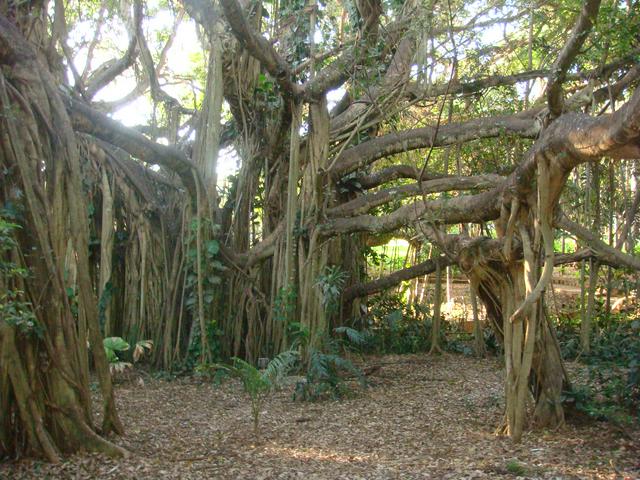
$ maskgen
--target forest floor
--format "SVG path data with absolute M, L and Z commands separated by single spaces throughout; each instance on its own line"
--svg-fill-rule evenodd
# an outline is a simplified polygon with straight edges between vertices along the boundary
M 117 386 L 117 400 L 128 434 L 117 441 L 133 454 L 127 459 L 114 460 L 97 455 L 76 455 L 57 465 L 28 461 L 0 465 L 0 478 L 79 479 L 423 479 L 539 478 L 543 479 L 640 478 L 640 429 L 628 427 L 623 431 L 608 423 L 596 422 L 571 423 L 556 431 L 536 431 L 527 433 L 520 444 L 514 445 L 508 438 L 493 435 L 503 410 L 502 380 L 503 372 L 497 359 L 479 360 L 459 355 L 430 356 L 408 355 L 367 358 L 366 363 L 382 367 L 369 377 L 371 386 L 348 399 L 310 403 L 292 402 L 291 389 L 275 393 L 263 407 L 260 439 L 254 437 L 251 424 L 250 405 L 239 384 L 233 380 L 217 386 L 198 378 L 186 378 L 169 381 L 138 376 Z

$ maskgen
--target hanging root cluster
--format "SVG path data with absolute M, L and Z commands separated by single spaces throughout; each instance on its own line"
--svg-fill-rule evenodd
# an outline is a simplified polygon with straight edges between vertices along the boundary
M 0 204 L 9 210 L 2 213 L 16 226 L 9 234 L 15 241 L 0 253 L 2 263 L 13 267 L 1 271 L 0 290 L 16 294 L 1 297 L 3 314 L 0 321 L 0 457 L 13 457 L 26 453 L 58 461 L 62 453 L 85 449 L 98 451 L 113 455 L 125 455 L 125 451 L 104 438 L 101 434 L 122 433 L 123 429 L 116 412 L 110 376 L 100 330 L 97 304 L 91 275 L 88 219 L 83 188 L 79 150 L 67 113 L 54 86 L 56 82 L 26 46 L 15 28 L 0 17 L 2 34 L 13 38 L 22 53 L 7 75 L 0 73 L 0 106 L 3 114 L 0 118 L 0 167 L 1 171 Z M 90 358 L 96 371 L 102 398 L 103 422 L 100 430 L 94 427 L 89 386 L 89 370 Z M 22 312 L 29 319 L 9 314 L 18 301 L 24 308 Z
M 554 196 L 550 187 L 550 167 L 547 159 L 541 159 L 538 163 L 537 189 L 525 197 L 510 200 L 508 209 L 504 207 L 498 227 L 499 239 L 471 239 L 459 242 L 458 258 L 460 266 L 470 278 L 475 292 L 485 305 L 490 324 L 504 345 L 506 374 L 505 389 L 506 406 L 504 424 L 499 431 L 519 440 L 530 418 L 536 425 L 557 426 L 565 420 L 561 404 L 561 395 L 566 379 L 558 345 L 548 321 L 543 294 L 551 279 L 554 264 L 552 219 Z M 534 402 L 533 415 L 528 417 L 531 394 Z

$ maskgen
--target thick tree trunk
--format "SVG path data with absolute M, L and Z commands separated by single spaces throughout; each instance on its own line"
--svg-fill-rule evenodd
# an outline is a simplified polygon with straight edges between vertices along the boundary
M 528 422 L 527 411 L 528 399 L 533 395 L 535 410 L 530 420 L 534 425 L 558 426 L 564 421 L 561 398 L 565 377 L 563 364 L 552 328 L 547 319 L 542 297 L 521 314 L 514 315 L 534 288 L 536 277 L 536 258 L 528 243 L 528 236 L 522 227 L 520 232 L 525 240 L 525 261 L 505 260 L 501 242 L 484 239 L 472 241 L 459 252 L 460 268 L 469 275 L 479 297 L 487 310 L 487 318 L 497 337 L 504 344 L 506 377 L 505 382 L 505 422 L 500 431 L 511 436 L 515 441 L 519 440 Z
M 521 267 L 512 270 L 497 287 L 481 282 L 479 286 L 479 296 L 487 308 L 491 323 L 498 338 L 502 340 L 505 348 L 505 361 L 506 375 L 505 388 L 506 410 L 504 432 L 518 441 L 526 425 L 526 419 L 528 391 L 532 394 L 535 406 L 532 423 L 537 426 L 554 427 L 563 423 L 564 419 L 561 398 L 566 379 L 561 356 L 552 328 L 547 319 L 545 309 L 541 306 L 536 307 L 535 313 L 518 322 L 512 322 L 511 317 L 518 301 L 524 298 L 524 280 L 520 275 Z
M 79 150 L 69 117 L 55 87 L 56 81 L 15 26 L 0 15 L 0 64 L 9 65 L 7 78 L 0 74 L 0 104 L 3 111 L 12 111 L 13 115 L 0 117 L 0 163 L 4 172 L 12 172 L 5 177 L 0 195 L 0 203 L 15 202 L 20 204 L 17 222 L 21 227 L 16 247 L 21 253 L 14 256 L 22 267 L 32 272 L 21 288 L 34 315 L 33 325 L 25 330 L 3 320 L 0 330 L 1 351 L 0 362 L 0 404 L 5 407 L 0 412 L 0 424 L 10 429 L 2 435 L 10 440 L 0 445 L 0 457 L 15 456 L 25 453 L 42 456 L 53 461 L 59 460 L 60 454 L 86 449 L 122 456 L 125 451 L 98 435 L 92 423 L 87 366 L 87 342 L 90 346 L 103 400 L 103 433 L 122 433 L 122 427 L 116 411 L 112 385 L 98 320 L 97 302 L 89 267 L 88 217 L 82 189 Z M 65 257 L 70 247 L 77 275 L 75 290 L 78 298 L 70 298 L 65 288 Z M 71 307 L 74 300 L 78 302 L 77 312 Z M 55 213 L 66 212 L 66 217 Z

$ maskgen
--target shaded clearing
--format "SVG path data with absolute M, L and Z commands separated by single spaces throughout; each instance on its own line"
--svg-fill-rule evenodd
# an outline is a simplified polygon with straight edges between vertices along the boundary
M 370 377 L 371 387 L 352 398 L 314 403 L 292 402 L 290 387 L 267 399 L 261 421 L 261 437 L 257 442 L 252 432 L 250 405 L 238 382 L 231 380 L 218 387 L 198 378 L 182 378 L 171 382 L 137 374 L 117 387 L 118 408 L 128 429 L 121 443 L 134 454 L 130 459 L 114 460 L 98 455 L 75 455 L 58 466 L 27 460 L 0 466 L 0 478 L 86 478 L 117 479 L 175 478 L 186 479 L 219 478 L 285 479 L 294 478 L 358 478 L 377 479 L 400 478 L 638 478 L 640 474 L 640 429 L 636 426 L 621 430 L 613 425 L 602 422 L 573 422 L 557 431 L 535 431 L 525 433 L 522 443 L 516 445 L 508 438 L 493 434 L 504 412 L 503 371 L 496 359 L 479 360 L 461 356 L 396 355 L 367 358 L 366 364 L 382 366 Z M 571 370 L 584 368 L 572 363 Z

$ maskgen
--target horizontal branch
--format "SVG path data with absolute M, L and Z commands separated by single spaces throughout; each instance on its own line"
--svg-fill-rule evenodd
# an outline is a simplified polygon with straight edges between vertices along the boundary
M 479 92 L 491 88 L 503 86 L 511 86 L 519 83 L 547 77 L 551 74 L 551 70 L 545 69 L 538 69 L 506 75 L 493 75 L 466 81 L 457 80 L 449 84 L 437 84 L 426 87 L 413 83 L 407 87 L 407 95 L 413 99 L 427 99 L 445 95 L 455 95 L 459 94 L 466 95 Z M 636 48 L 631 54 L 598 68 L 566 75 L 566 81 L 605 79 L 617 70 L 630 65 L 634 65 L 640 50 Z
M 597 260 L 600 264 L 612 267 L 617 269 L 621 268 L 626 269 L 632 268 L 626 264 L 622 263 L 612 256 L 610 255 L 604 254 L 595 250 L 590 247 L 583 248 L 573 253 L 559 254 L 554 256 L 554 265 L 556 266 L 579 262 L 591 259 Z
M 508 134 L 513 134 L 528 138 L 534 138 L 539 134 L 540 125 L 529 112 L 520 114 L 494 117 L 480 118 L 464 122 L 441 125 L 437 128 L 432 126 L 392 133 L 377 137 L 347 149 L 339 156 L 330 172 L 333 178 L 337 178 L 370 164 L 379 159 L 395 154 L 422 148 L 439 147 L 461 143 L 484 138 L 493 138 Z
M 428 181 L 451 177 L 448 175 L 436 174 L 432 174 L 413 165 L 401 164 L 396 164 L 371 173 L 357 175 L 354 180 L 359 184 L 359 188 L 363 190 L 369 190 L 377 187 L 389 182 L 400 179 L 408 179 Z
M 346 217 L 363 214 L 376 207 L 392 201 L 414 196 L 455 190 L 460 191 L 464 190 L 483 189 L 494 187 L 504 181 L 504 177 L 496 174 L 473 176 L 450 176 L 407 185 L 398 186 L 359 196 L 355 199 L 328 210 L 327 214 L 329 218 Z
M 365 190 L 372 189 L 389 182 L 399 179 L 411 179 L 424 181 L 442 178 L 442 176 L 435 176 L 412 165 L 400 164 L 395 165 L 367 174 L 358 175 L 356 179 L 362 189 Z
M 375 294 L 394 287 L 405 281 L 432 273 L 434 272 L 439 264 L 441 268 L 455 263 L 444 255 L 436 259 L 431 259 L 408 268 L 402 269 L 383 277 L 369 282 L 356 284 L 345 289 L 342 296 L 343 302 L 348 302 L 354 299 Z
M 318 226 L 324 236 L 359 232 L 386 233 L 420 220 L 436 224 L 473 223 L 494 220 L 500 216 L 500 210 L 503 203 L 509 204 L 513 195 L 524 199 L 535 185 L 534 174 L 539 161 L 550 161 L 551 187 L 548 205 L 556 205 L 570 171 L 581 163 L 598 160 L 606 155 L 614 159 L 627 158 L 640 158 L 640 89 L 637 89 L 630 100 L 615 113 L 594 118 L 585 114 L 569 113 L 562 115 L 545 130 L 529 151 L 526 158 L 502 184 L 489 191 L 480 194 L 428 201 L 420 200 L 404 206 L 385 216 L 363 215 L 347 218 L 334 218 Z
M 281 237 L 284 231 L 284 222 L 280 222 L 274 230 L 265 238 L 252 247 L 248 252 L 237 254 L 233 252 L 227 247 L 221 248 L 223 254 L 238 267 L 247 269 L 272 256 L 275 251 L 276 240 Z
M 197 193 L 196 182 L 199 178 L 195 164 L 181 151 L 173 147 L 159 144 L 152 141 L 140 133 L 123 125 L 107 116 L 93 109 L 84 103 L 74 98 L 68 96 L 64 98 L 75 130 L 88 134 L 120 148 L 127 152 L 134 157 L 149 164 L 162 166 L 170 170 L 178 175 L 193 201 L 197 202 Z
M 331 219 L 319 226 L 321 233 L 326 236 L 359 232 L 380 233 L 389 232 L 414 223 L 419 220 L 441 224 L 472 223 L 492 220 L 498 217 L 500 212 L 499 201 L 500 197 L 496 194 L 495 190 L 473 195 L 463 196 L 446 199 L 428 200 L 417 200 L 410 204 L 400 207 L 390 214 L 382 216 L 364 215 L 346 218 L 339 218 Z
M 605 243 L 594 233 L 563 215 L 556 220 L 556 225 L 561 228 L 574 235 L 587 244 L 594 252 L 596 257 L 606 263 L 636 270 L 640 270 L 640 258 L 629 255 Z

